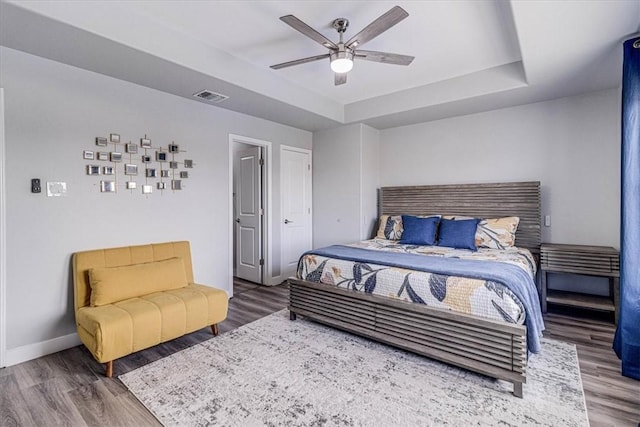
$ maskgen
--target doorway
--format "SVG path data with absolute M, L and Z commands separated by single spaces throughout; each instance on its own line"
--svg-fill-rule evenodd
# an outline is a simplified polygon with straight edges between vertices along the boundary
M 233 296 L 234 277 L 253 283 L 262 284 L 268 284 L 271 271 L 269 262 L 271 251 L 271 227 L 269 223 L 271 208 L 271 146 L 270 142 L 242 136 L 229 134 L 230 199 L 230 215 L 232 223 L 230 234 L 231 250 L 231 262 L 230 295 Z

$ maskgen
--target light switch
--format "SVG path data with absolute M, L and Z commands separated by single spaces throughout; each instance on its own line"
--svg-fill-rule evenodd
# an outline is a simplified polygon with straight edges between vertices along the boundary
M 545 217 L 544 224 L 546 227 L 550 227 L 551 225 L 551 217 L 550 215 L 546 215 Z
M 32 179 L 31 180 L 31 192 L 34 193 L 40 193 L 41 191 L 41 183 L 40 179 L 36 178 Z

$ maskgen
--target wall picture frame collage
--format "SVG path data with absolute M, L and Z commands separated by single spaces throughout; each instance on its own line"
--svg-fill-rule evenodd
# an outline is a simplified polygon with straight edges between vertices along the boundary
M 96 150 L 83 150 L 83 160 L 93 161 L 85 166 L 87 176 L 100 176 L 99 181 L 94 183 L 101 193 L 117 193 L 119 188 L 127 190 L 133 195 L 137 189 L 141 195 L 150 196 L 155 188 L 161 193 L 170 190 L 171 192 L 182 191 L 185 187 L 183 180 L 188 179 L 190 175 L 188 171 L 179 169 L 191 169 L 195 166 L 193 160 L 180 158 L 186 151 L 173 141 L 165 145 L 159 146 L 154 146 L 151 139 L 145 134 L 137 143 L 130 141 L 124 142 L 119 133 L 109 133 L 108 137 L 95 137 Z

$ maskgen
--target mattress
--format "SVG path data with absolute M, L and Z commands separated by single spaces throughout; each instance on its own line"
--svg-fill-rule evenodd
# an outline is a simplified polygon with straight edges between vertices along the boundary
M 523 324 L 526 319 L 525 307 L 516 295 L 505 285 L 497 281 L 420 271 L 392 266 L 333 258 L 316 254 L 306 254 L 301 257 L 298 267 L 297 275 L 300 279 L 412 302 L 425 304 L 434 307 L 515 324 Z M 534 258 L 528 250 L 514 247 L 506 249 L 489 249 L 481 248 L 474 252 L 468 250 L 434 246 L 425 246 L 401 244 L 396 241 L 380 239 L 373 239 L 346 245 L 347 246 L 370 250 L 414 254 L 431 257 L 485 261 L 510 264 L 524 270 L 535 283 L 536 267 Z

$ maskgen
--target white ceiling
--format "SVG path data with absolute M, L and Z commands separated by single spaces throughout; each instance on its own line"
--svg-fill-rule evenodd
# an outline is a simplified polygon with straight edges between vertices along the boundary
M 294 2 L 165 2 L 133 1 L 125 3 L 125 7 L 181 32 L 214 48 L 219 49 L 297 84 L 345 104 L 427 84 L 521 60 L 519 49 L 507 2 L 473 1 L 436 2 L 425 7 L 425 3 L 407 2 L 403 5 L 410 17 L 365 45 L 364 49 L 412 55 L 417 56 L 411 66 L 407 67 L 359 61 L 348 76 L 348 85 L 335 86 L 329 67 L 329 60 L 311 63 L 275 71 L 269 69 L 269 65 L 326 53 L 327 49 L 280 21 L 278 17 L 292 13 L 333 41 L 338 41 L 338 35 L 331 25 L 335 18 L 346 17 L 351 21 L 345 36 L 345 41 L 394 6 L 396 2 L 305 2 L 302 7 Z M 474 29 L 474 34 L 469 34 L 469 29 Z
M 230 95 L 231 99 L 216 105 L 312 131 L 346 123 L 363 122 L 381 129 L 620 86 L 622 41 L 640 29 L 640 0 L 534 1 L 318 1 L 12 1 L 0 0 L 0 41 L 3 45 L 192 99 L 192 94 L 204 88 Z M 334 41 L 339 37 L 331 27 L 332 20 L 341 16 L 350 20 L 346 40 L 396 4 L 408 11 L 409 17 L 362 47 L 366 49 L 412 55 L 417 58 L 407 67 L 357 60 L 346 85 L 334 86 L 328 60 L 272 71 L 268 65 L 325 53 L 326 49 L 280 21 L 279 17 L 291 13 Z

